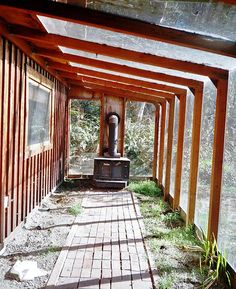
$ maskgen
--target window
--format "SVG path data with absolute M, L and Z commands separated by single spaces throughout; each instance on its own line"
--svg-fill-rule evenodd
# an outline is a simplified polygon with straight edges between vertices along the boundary
M 50 140 L 51 114 L 51 89 L 45 86 L 34 80 L 29 79 L 28 84 L 28 137 L 27 142 L 29 147 L 32 148 L 34 146 L 50 144 Z

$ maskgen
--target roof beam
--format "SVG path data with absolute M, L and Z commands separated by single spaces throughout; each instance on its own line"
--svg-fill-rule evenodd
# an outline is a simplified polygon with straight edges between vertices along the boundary
M 139 20 L 120 16 L 76 6 L 69 5 L 52 1 L 40 0 L 1 0 L 0 7 L 8 7 L 14 14 L 14 10 L 41 15 L 72 22 L 113 31 L 164 42 L 168 43 L 192 48 L 229 56 L 234 57 L 236 56 L 236 44 L 232 41 L 205 35 L 199 35 L 195 33 L 188 32 L 153 24 Z
M 134 74 L 137 76 L 149 79 L 177 84 L 187 86 L 191 88 L 195 88 L 201 86 L 202 82 L 195 80 L 191 79 L 187 79 L 180 77 L 176 76 L 172 76 L 161 73 L 142 70 L 136 70 L 138 71 Z M 99 78 L 110 79 L 115 81 L 119 78 L 123 83 L 124 77 L 118 76 L 111 74 L 83 68 L 75 67 L 69 65 L 63 64 L 56 62 L 49 62 L 47 66 L 53 68 L 56 70 L 61 71 L 65 71 L 73 73 L 78 73 L 82 75 L 85 75 Z
M 149 65 L 191 73 L 199 75 L 207 76 L 213 79 L 226 79 L 228 75 L 228 71 L 223 69 L 213 67 L 209 67 L 202 64 L 198 64 L 185 61 L 158 56 L 140 52 L 125 49 L 87 41 L 68 37 L 55 34 L 46 33 L 41 31 L 20 26 L 13 26 L 11 29 L 11 33 L 14 35 L 33 42 L 49 43 L 49 44 L 65 46 L 66 47 L 93 53 L 121 59 L 128 61 L 132 61 Z
M 143 74 L 143 72 L 149 72 L 147 71 L 136 68 L 118 64 L 95 59 L 92 59 L 75 55 L 55 51 L 46 49 L 40 49 L 33 52 L 35 54 L 52 59 L 62 59 L 66 61 L 69 61 L 89 66 L 118 72 L 128 74 L 139 76 Z M 133 84 L 138 86 L 142 86 L 148 88 L 152 88 L 157 90 L 168 91 L 177 94 L 184 94 L 186 90 L 168 85 L 146 82 L 142 81 L 123 77 L 117 76 L 117 82 L 123 82 L 129 84 Z M 108 78 L 111 80 L 114 80 L 112 79 Z
M 137 101 L 155 103 L 153 104 L 161 103 L 165 102 L 165 99 L 160 97 L 152 96 L 151 96 L 147 94 L 140 93 L 128 91 L 121 89 L 114 88 L 110 87 L 105 88 L 101 85 L 90 84 L 85 86 L 81 85 L 81 82 L 78 86 L 78 83 L 74 83 L 74 84 L 69 91 L 69 98 L 76 98 L 78 93 L 78 87 L 82 87 L 86 89 L 91 90 L 94 92 L 99 92 L 105 94 L 110 94 L 111 96 L 115 96 L 123 98 L 128 98 Z
M 167 93 L 162 91 L 158 91 L 150 89 L 140 87 L 129 85 L 119 83 L 115 82 L 98 79 L 87 77 L 80 77 L 81 80 L 84 86 L 92 84 L 99 85 L 103 86 L 105 89 L 108 88 L 116 88 L 124 90 L 129 91 L 146 94 L 152 96 L 163 97 L 161 98 L 171 99 L 175 96 L 174 95 L 173 93 Z

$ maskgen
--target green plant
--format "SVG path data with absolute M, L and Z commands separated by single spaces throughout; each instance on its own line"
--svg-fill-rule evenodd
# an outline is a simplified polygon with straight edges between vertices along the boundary
M 200 268 L 207 267 L 208 271 L 207 277 L 204 281 L 201 287 L 202 288 L 206 288 L 204 289 L 210 288 L 218 282 L 222 282 L 220 281 L 226 282 L 230 289 L 231 285 L 231 277 L 229 272 L 227 269 L 227 262 L 225 256 L 220 252 L 219 251 L 218 246 L 216 240 L 214 236 L 212 237 L 212 241 L 208 240 L 204 234 L 203 235 L 203 231 L 200 236 L 201 242 L 202 254 L 200 260 Z
M 169 289 L 173 288 L 173 285 L 174 279 L 172 275 L 168 275 L 166 272 L 163 276 L 162 274 L 160 281 L 158 283 L 158 288 L 161 289 Z
M 161 194 L 161 189 L 157 186 L 155 182 L 153 181 L 145 180 L 147 181 L 135 182 L 131 182 L 128 187 L 128 190 L 133 191 L 136 193 L 143 194 L 147 196 L 160 196 Z
M 79 202 L 78 204 L 76 204 L 73 206 L 69 208 L 68 207 L 68 212 L 72 215 L 76 216 L 80 214 L 81 212 L 81 208 L 82 210 L 81 205 Z

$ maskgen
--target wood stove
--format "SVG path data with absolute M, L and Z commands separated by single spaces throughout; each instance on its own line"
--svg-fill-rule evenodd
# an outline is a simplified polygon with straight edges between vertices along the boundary
M 106 121 L 109 126 L 109 135 L 107 152 L 102 157 L 98 157 L 94 159 L 94 175 L 93 177 L 95 186 L 99 187 L 108 188 L 123 188 L 128 185 L 129 178 L 129 174 L 130 160 L 124 157 L 120 157 L 120 153 L 117 152 L 118 134 L 119 115 L 111 111 L 106 117 Z

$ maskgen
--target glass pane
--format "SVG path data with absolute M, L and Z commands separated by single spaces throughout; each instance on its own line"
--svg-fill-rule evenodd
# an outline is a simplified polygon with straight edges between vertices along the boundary
M 236 170 L 236 71 L 230 73 L 229 84 L 229 88 L 227 110 L 226 130 L 225 147 L 224 155 L 223 174 L 222 194 L 221 198 L 220 213 L 220 217 L 218 237 L 219 247 L 221 251 L 226 253 L 228 261 L 235 271 L 236 269 L 236 233 L 235 235 L 236 229 Z
M 191 145 L 192 143 L 192 121 L 193 117 L 194 97 L 193 95 L 190 91 L 187 96 L 186 109 L 185 131 L 184 138 L 183 160 L 182 167 L 181 191 L 180 198 L 180 205 L 182 209 L 186 212 L 187 211 L 188 195 L 189 184 L 190 170 Z
M 29 98 L 28 121 L 28 145 L 41 144 L 45 143 L 50 141 L 50 130 L 49 126 L 50 122 L 50 90 L 36 82 L 32 80 L 29 80 Z
M 167 155 L 167 151 L 168 135 L 169 118 L 169 112 L 170 106 L 168 102 L 166 102 L 166 113 L 165 130 L 165 135 L 164 146 L 164 150 L 163 167 L 163 178 L 162 182 L 163 186 L 165 186 L 166 172 L 166 167 Z
M 152 176 L 153 158 L 154 137 L 155 115 L 155 107 L 153 104 L 142 102 L 128 101 L 126 105 L 126 124 L 125 147 L 125 152 L 126 156 L 130 159 L 130 176 L 141 176 L 150 177 Z
M 70 122 L 70 148 L 69 171 L 70 175 L 93 175 L 93 165 L 94 159 L 97 155 L 99 150 L 99 143 L 100 121 L 100 103 L 97 101 L 71 99 Z
M 48 32 L 74 38 L 111 46 L 154 55 L 193 62 L 207 64 L 211 63 L 214 66 L 227 69 L 232 68 L 236 66 L 236 59 L 224 56 L 222 56 L 212 53 L 166 43 L 121 33 L 116 33 L 112 31 L 69 22 L 61 20 L 52 19 L 44 16 L 38 16 L 39 19 Z
M 216 99 L 216 89 L 214 85 L 209 81 L 205 85 L 204 89 L 204 93 L 202 113 L 201 136 L 200 144 L 199 165 L 196 200 L 195 217 L 195 222 L 198 227 L 202 228 L 205 233 L 207 233 L 208 218 L 209 208 L 210 188 L 211 184 L 212 164 L 212 155 L 214 136 L 214 123 L 215 119 Z
M 176 96 L 175 101 L 175 110 L 174 121 L 173 136 L 172 155 L 171 167 L 170 184 L 170 195 L 173 196 L 174 196 L 175 175 L 176 171 L 176 164 L 177 150 L 178 134 L 179 116 L 179 100 Z
M 164 26 L 171 27 L 176 29 L 189 31 L 205 35 L 209 35 L 236 40 L 235 30 L 234 29 L 236 22 L 236 7 L 233 5 L 226 5 L 222 3 L 212 3 L 209 1 L 172 1 L 134 0 L 123 0 L 119 1 L 113 0 L 105 1 L 107 0 L 93 0 L 88 2 L 88 7 L 91 8 L 131 18 L 139 19 Z

